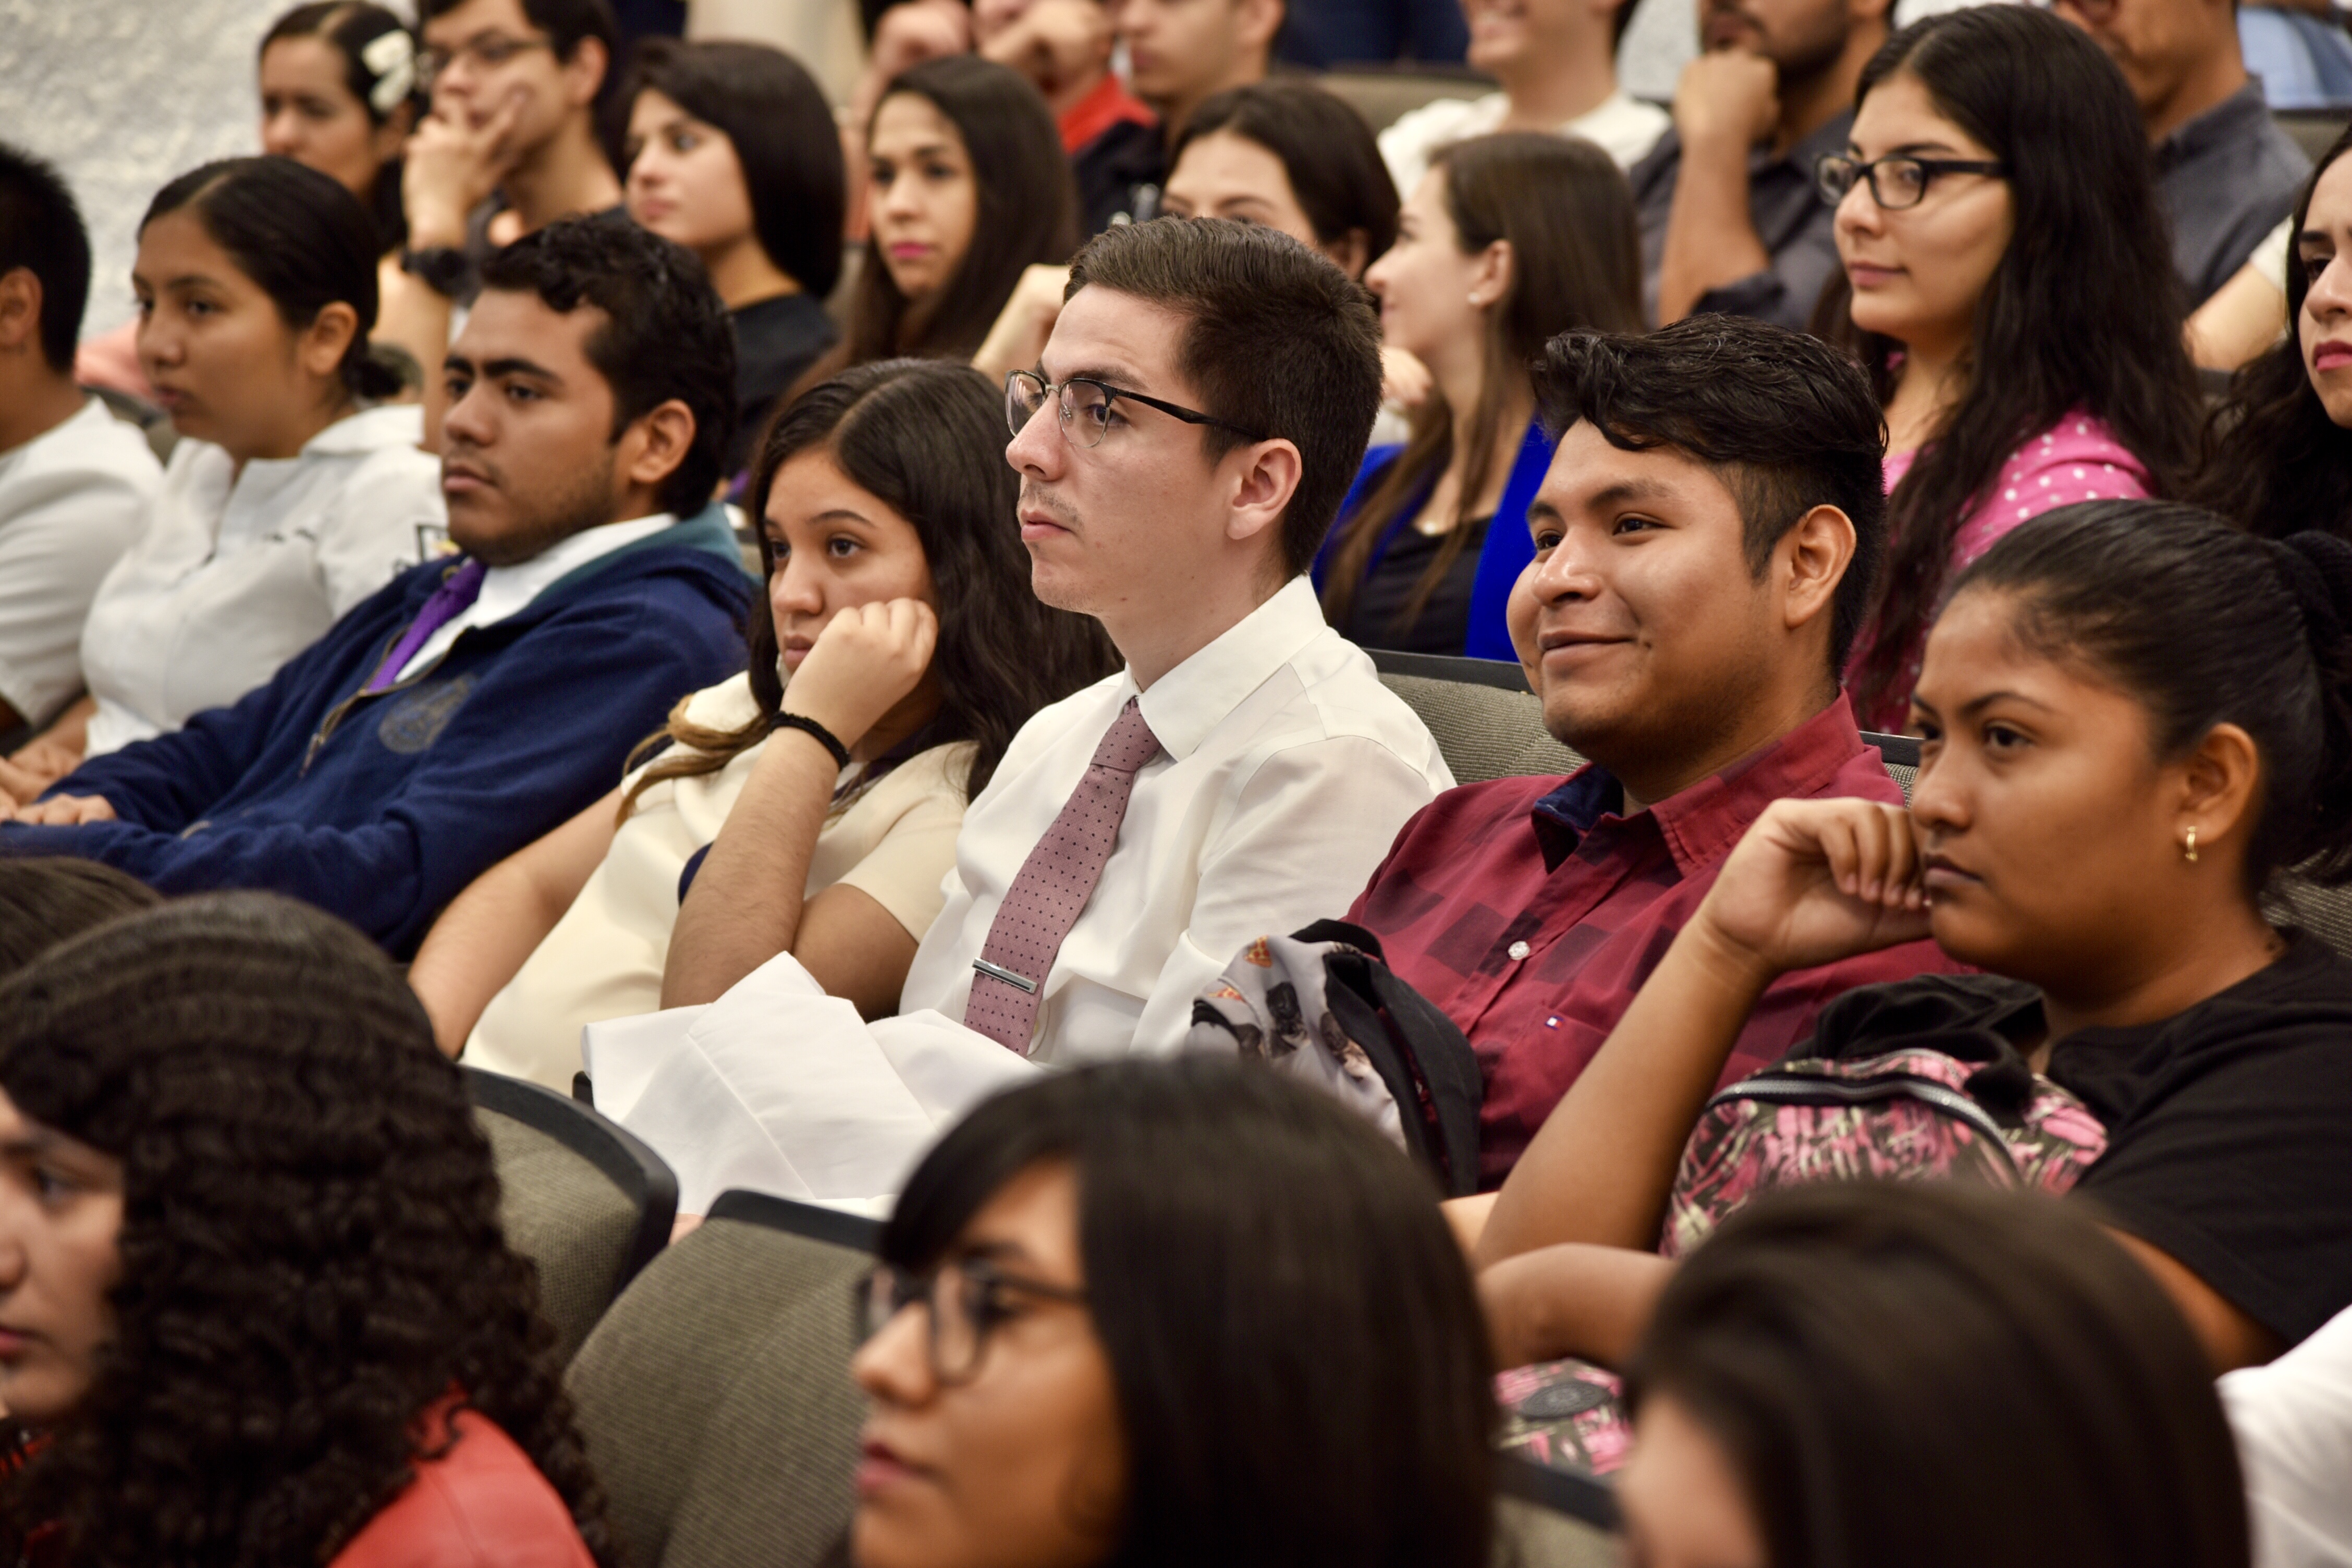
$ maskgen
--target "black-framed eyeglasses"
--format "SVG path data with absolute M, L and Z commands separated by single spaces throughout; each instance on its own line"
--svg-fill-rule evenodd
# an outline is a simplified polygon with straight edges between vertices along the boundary
M 1056 386 L 1032 371 L 1009 372 L 1005 383 L 1008 426 L 1013 434 L 1019 435 L 1051 396 L 1058 395 L 1058 424 L 1064 437 L 1076 447 L 1087 449 L 1098 445 L 1108 428 L 1113 400 L 1125 399 L 1156 410 L 1190 424 L 1213 426 L 1234 432 L 1252 441 L 1265 437 L 1221 418 L 1091 378 L 1073 377 Z
M 552 40 L 546 38 L 519 38 L 492 31 L 468 39 L 451 49 L 426 48 L 420 51 L 415 61 L 420 82 L 428 89 L 457 58 L 464 58 L 478 69 L 492 69 L 532 49 L 553 49 Z
M 880 1265 L 856 1283 L 853 1302 L 855 1336 L 861 1344 L 881 1331 L 898 1313 L 918 1303 L 924 1305 L 928 1329 L 928 1352 L 933 1378 L 945 1386 L 967 1382 L 977 1373 L 990 1334 L 1013 1314 L 1005 1298 L 1017 1294 L 1066 1304 L 1083 1304 L 1087 1299 L 1086 1291 L 1004 1273 L 983 1258 L 948 1261 L 927 1274 L 912 1275 L 887 1265 Z
M 1932 180 L 1942 175 L 1966 173 L 2005 178 L 2010 168 L 1997 161 L 1935 159 L 1906 155 L 1892 155 L 1865 163 L 1842 154 L 1825 154 L 1815 161 L 1816 185 L 1823 199 L 1834 206 L 1859 183 L 1866 181 L 1876 205 L 1887 210 L 1902 210 L 1916 206 L 1922 201 Z

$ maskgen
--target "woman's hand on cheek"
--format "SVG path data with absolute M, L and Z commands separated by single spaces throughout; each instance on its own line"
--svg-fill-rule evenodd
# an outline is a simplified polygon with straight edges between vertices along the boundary
M 884 715 L 915 690 L 928 670 L 938 637 L 938 619 L 931 606 L 919 600 L 905 598 L 870 603 L 838 612 L 821 632 L 785 689 L 783 710 L 821 723 L 846 746 L 854 746 Z
M 1906 811 L 1861 799 L 1779 800 L 1767 808 L 1729 856 L 1692 924 L 1718 943 L 1774 975 L 1928 936 L 1924 851 Z

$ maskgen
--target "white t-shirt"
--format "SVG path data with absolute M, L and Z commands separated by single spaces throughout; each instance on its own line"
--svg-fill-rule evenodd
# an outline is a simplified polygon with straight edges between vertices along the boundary
M 81 661 L 98 706 L 89 730 L 88 754 L 96 755 L 181 726 L 194 712 L 235 702 L 402 570 L 419 563 L 446 530 L 437 458 L 418 449 L 423 416 L 415 405 L 386 405 L 354 414 L 320 432 L 293 458 L 249 460 L 240 474 L 227 453 L 213 444 L 184 438 L 173 449 L 148 530 L 104 578 L 82 636 Z
M 30 724 L 43 724 L 83 686 L 80 649 L 84 626 L 100 583 L 149 521 L 163 473 L 142 435 L 110 416 L 99 401 L 89 398 L 75 415 L 30 441 L 0 455 L 0 697 Z
M 573 903 L 514 977 L 489 1004 L 466 1046 L 467 1065 L 531 1079 L 566 1092 L 581 1065 L 581 1030 L 588 1023 L 655 1011 L 679 903 L 678 884 L 688 860 L 714 841 L 765 749 L 763 741 L 739 753 L 717 772 L 657 782 L 646 790 Z M 805 897 L 839 884 L 856 887 L 875 899 L 918 941 L 941 908 L 941 879 L 952 864 L 973 745 L 960 742 L 925 750 L 896 766 L 869 786 L 843 796 L 822 826 L 810 865 Z M 686 718 L 704 729 L 730 732 L 758 715 L 748 677 L 740 675 L 689 698 Z M 853 763 L 841 780 L 853 784 L 864 765 Z
M 2342 1568 L 2352 1563 L 2352 1310 L 2347 1310 L 2282 1357 L 2265 1365 L 2238 1370 L 2220 1379 L 2219 1389 L 2235 1435 L 2247 1489 L 2256 1568 Z
M 1378 136 L 1378 146 L 1402 196 L 1407 196 L 1426 171 L 1430 155 L 1441 146 L 1500 130 L 1509 109 L 1507 95 L 1496 92 L 1474 100 L 1441 99 L 1406 113 Z M 1648 154 L 1672 122 L 1668 112 L 1619 90 L 1587 112 L 1556 128 L 1559 133 L 1580 136 L 1599 145 L 1623 170 Z

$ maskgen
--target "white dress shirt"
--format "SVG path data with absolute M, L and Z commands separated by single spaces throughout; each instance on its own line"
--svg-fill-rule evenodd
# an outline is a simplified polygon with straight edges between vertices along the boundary
M 345 613 L 403 569 L 421 563 L 446 528 L 436 458 L 420 450 L 422 411 L 415 405 L 386 405 L 352 415 L 321 431 L 290 459 L 250 459 L 240 473 L 227 452 L 209 443 L 184 438 L 174 447 L 148 529 L 101 583 L 81 639 L 81 662 L 98 707 L 89 728 L 88 754 L 96 755 L 178 727 L 196 711 L 233 702 L 315 641 Z
M 2246 1485 L 2256 1568 L 2345 1568 L 2352 1563 L 2352 1310 L 2346 1310 L 2290 1352 L 2265 1365 L 2244 1368 L 2223 1375 L 2218 1386 L 2234 1434 Z
M 150 521 L 162 471 L 143 437 L 89 398 L 75 415 L 35 438 L 0 455 L 0 697 L 29 723 L 42 724 L 82 688 L 80 648 L 84 625 L 100 583 Z
M 436 628 L 394 675 L 395 681 L 437 662 L 464 630 L 497 624 L 527 607 L 541 592 L 573 571 L 615 551 L 662 531 L 679 520 L 667 512 L 583 529 L 522 563 L 488 568 L 474 602 Z
M 896 1017 L 863 1026 L 846 1003 L 832 1005 L 787 953 L 778 956 L 713 1005 L 588 1027 L 585 1047 L 599 1104 L 668 1159 L 679 1176 L 682 1212 L 698 1213 L 726 1186 L 747 1186 L 813 1201 L 867 1205 L 887 1200 L 933 1134 L 986 1092 L 1044 1066 L 1181 1048 L 1196 997 L 1248 942 L 1346 910 L 1406 820 L 1454 782 L 1433 738 L 1409 707 L 1381 685 L 1370 658 L 1326 626 L 1311 585 L 1301 577 L 1140 694 L 1140 709 L 1164 752 L 1138 772 L 1112 855 L 1045 980 L 1030 1055 L 1024 1058 L 961 1024 L 972 971 L 1007 888 L 1076 789 L 1098 743 L 1138 687 L 1122 672 L 1037 713 L 1016 736 L 986 790 L 967 809 L 942 911 L 919 947 Z
M 1499 131 L 1510 108 L 1507 94 L 1496 92 L 1474 100 L 1441 99 L 1406 113 L 1378 136 L 1378 146 L 1402 196 L 1408 196 L 1427 169 L 1430 155 L 1443 145 Z M 1599 145 L 1622 169 L 1628 169 L 1649 153 L 1672 121 L 1669 113 L 1655 105 L 1637 100 L 1621 89 L 1590 110 L 1555 128 L 1559 134 L 1580 136 Z

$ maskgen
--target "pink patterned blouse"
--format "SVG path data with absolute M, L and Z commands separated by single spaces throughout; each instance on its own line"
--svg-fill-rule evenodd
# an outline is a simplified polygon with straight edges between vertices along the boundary
M 1960 520 L 1946 580 L 1948 584 L 2017 524 L 2058 506 L 2098 499 L 2143 499 L 2150 495 L 2145 468 L 2101 419 L 2078 407 L 2012 454 L 1995 479 L 1987 501 Z M 1910 649 L 1903 696 L 1856 715 L 1864 731 L 1899 734 L 1908 720 L 1908 690 L 1918 676 L 1925 637 Z M 1882 468 L 1889 494 L 1912 467 L 1916 449 L 1888 454 Z

